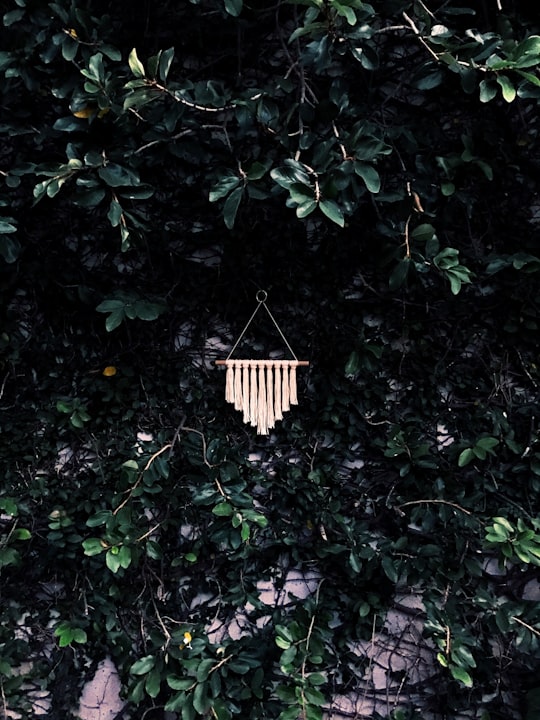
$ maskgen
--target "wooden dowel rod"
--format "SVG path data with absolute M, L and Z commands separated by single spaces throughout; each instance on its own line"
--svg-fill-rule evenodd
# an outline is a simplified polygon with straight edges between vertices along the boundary
M 227 361 L 228 360 L 216 360 L 215 359 L 214 364 L 219 366 L 224 365 L 226 365 Z M 297 361 L 297 366 L 309 366 L 311 362 L 307 361 Z M 279 360 L 277 360 L 273 362 L 282 362 Z M 252 362 L 260 362 L 256 360 L 255 360 Z M 287 361 L 290 362 L 295 362 L 293 361 Z

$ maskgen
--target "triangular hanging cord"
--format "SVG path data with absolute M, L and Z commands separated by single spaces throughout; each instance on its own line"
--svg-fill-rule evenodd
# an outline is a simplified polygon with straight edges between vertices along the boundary
M 234 352 L 243 338 L 247 330 L 253 321 L 262 305 L 265 309 L 295 361 L 297 358 L 295 354 L 270 310 L 266 304 L 267 294 L 265 291 L 258 291 L 256 297 L 258 304 L 231 350 L 225 361 L 216 361 L 216 364 L 225 364 L 226 361 L 230 360 Z M 309 365 L 309 362 L 305 361 L 300 361 L 300 364 L 305 365 Z

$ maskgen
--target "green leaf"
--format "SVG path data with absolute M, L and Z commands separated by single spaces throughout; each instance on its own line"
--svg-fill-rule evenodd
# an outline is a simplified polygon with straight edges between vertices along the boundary
M 120 558 L 118 552 L 114 552 L 118 550 L 117 546 L 107 550 L 106 555 L 106 564 L 110 571 L 116 574 L 121 566 Z
M 111 510 L 101 510 L 96 513 L 87 519 L 86 524 L 89 527 L 97 527 L 105 524 L 109 519 L 113 517 Z
M 472 653 L 468 647 L 462 644 L 454 646 L 451 652 L 451 658 L 456 665 L 465 666 L 469 668 L 475 668 L 477 665 Z
M 104 83 L 104 74 L 103 57 L 102 53 L 98 52 L 91 56 L 89 60 L 90 79 L 94 78 L 98 79 L 100 83 Z
M 145 687 L 147 693 L 150 697 L 155 698 L 157 697 L 160 691 L 161 685 L 161 671 L 157 668 L 153 668 L 148 674 L 146 678 Z M 130 671 L 133 672 L 133 669 Z
M 362 572 L 362 563 L 355 552 L 351 550 L 349 557 L 349 563 L 354 572 L 358 574 Z
M 136 171 L 126 168 L 115 163 L 112 162 L 98 169 L 98 174 L 103 181 L 110 187 L 117 187 L 133 185 L 138 185 L 140 181 L 139 175 Z
M 314 688 L 306 687 L 304 691 L 304 695 L 307 701 L 312 705 L 316 707 L 320 707 L 324 705 L 326 701 L 324 696 L 318 689 Z
M 292 704 L 296 702 L 296 694 L 294 689 L 295 688 L 283 685 L 278 685 L 275 691 L 278 698 L 287 704 Z
M 193 678 L 185 677 L 180 677 L 173 675 L 168 675 L 166 679 L 168 686 L 172 689 L 176 691 L 181 691 L 190 689 L 193 686 L 194 682 Z
M 355 172 L 364 182 L 368 191 L 374 194 L 379 193 L 381 186 L 381 182 L 379 174 L 374 167 L 363 162 L 355 161 L 354 164 L 354 168 Z
M 205 659 L 200 662 L 197 668 L 196 675 L 197 682 L 201 683 L 205 681 L 208 677 L 212 668 L 215 663 L 213 659 Z
M 458 467 L 464 467 L 470 463 L 476 457 L 474 453 L 472 448 L 465 448 L 460 454 L 458 458 Z
M 302 204 L 308 201 L 314 201 L 314 189 L 310 185 L 306 185 L 302 183 L 292 183 L 289 187 L 289 194 L 292 200 L 296 203 Z
M 261 179 L 267 172 L 269 167 L 269 163 L 263 163 L 258 161 L 254 161 L 250 166 L 247 171 L 247 178 L 251 181 L 255 181 Z
M 96 207 L 102 201 L 105 196 L 105 190 L 102 188 L 96 188 L 81 191 L 77 191 L 73 198 L 73 202 L 78 206 L 88 208 Z
M 159 560 L 163 557 L 163 553 L 160 545 L 156 541 L 148 540 L 145 547 L 147 556 L 152 559 Z
M 156 659 L 154 655 L 148 655 L 141 658 L 134 663 L 133 664 L 130 669 L 130 673 L 136 675 L 140 675 L 145 674 L 149 672 L 153 669 L 155 665 Z
M 327 677 L 321 673 L 314 672 L 307 675 L 307 680 L 311 685 L 318 686 L 324 685 L 327 681 Z
M 317 209 L 317 202 L 314 200 L 306 200 L 298 205 L 296 209 L 296 214 L 299 219 L 302 219 L 308 216 Z
M 107 332 L 110 332 L 115 329 L 124 321 L 125 317 L 125 313 L 123 308 L 120 310 L 115 310 L 106 318 L 105 325 Z
M 497 94 L 497 86 L 495 82 L 490 80 L 482 80 L 479 85 L 480 96 L 479 94 L 481 103 L 486 103 L 494 99 Z
M 333 222 L 339 226 L 344 228 L 345 222 L 343 213 L 341 209 L 338 205 L 334 200 L 326 199 L 321 199 L 319 202 L 319 207 L 323 213 L 327 217 Z
M 135 316 L 139 319 L 146 321 L 152 321 L 157 319 L 166 309 L 165 305 L 158 303 L 140 300 L 134 304 Z
M 158 70 L 159 78 L 164 84 L 167 80 L 168 75 L 174 56 L 175 48 L 171 47 L 163 51 L 160 56 Z
M 3 16 L 3 23 L 6 28 L 17 22 L 23 19 L 25 15 L 25 10 L 18 8 L 20 9 L 16 9 L 6 12 Z
M 183 711 L 189 701 L 187 697 L 185 692 L 179 692 L 172 696 L 167 702 L 164 707 L 165 712 L 176 712 Z
M 284 166 L 272 169 L 270 175 L 275 182 L 282 187 L 288 189 L 294 183 L 299 183 L 308 186 L 310 185 L 310 177 L 301 163 L 289 159 Z
M 448 271 L 447 276 L 449 280 L 452 294 L 457 295 L 461 291 L 462 282 L 460 278 L 454 274 Z
M 243 5 L 243 0 L 224 0 L 225 10 L 226 8 L 227 13 L 234 17 L 238 17 L 242 11 Z
M 212 712 L 215 716 L 216 720 L 231 720 L 232 714 L 228 706 L 230 702 L 226 702 L 220 698 L 216 698 L 213 702 L 212 708 Z
M 18 515 L 18 507 L 16 503 L 12 497 L 0 497 L 0 508 L 8 515 L 14 517 Z
M 102 553 L 106 549 L 101 539 L 97 538 L 89 538 L 84 540 L 82 544 L 84 549 L 84 554 L 88 556 L 94 556 Z
M 193 696 L 192 701 L 194 710 L 201 715 L 203 715 L 208 711 L 211 706 L 211 701 L 207 694 L 207 682 L 199 682 L 196 686 L 193 692 Z
M 448 197 L 454 194 L 456 190 L 454 183 L 446 181 L 447 182 L 441 182 L 441 192 L 443 196 Z
M 0 234 L 5 233 L 12 233 L 16 231 L 16 226 L 11 223 L 4 220 L 0 219 Z
M 0 238 L 0 254 L 8 264 L 14 263 L 20 257 L 21 247 L 19 241 L 15 238 L 2 235 Z
M 402 260 L 398 261 L 389 278 L 389 288 L 392 290 L 396 290 L 403 286 L 407 278 L 410 268 L 411 262 L 409 258 L 403 258 Z
M 441 666 L 446 667 L 448 667 L 448 660 L 445 654 L 444 654 L 440 652 L 436 655 L 437 660 Z
M 122 568 L 126 569 L 130 566 L 132 558 L 131 548 L 126 545 L 122 545 L 119 550 L 119 552 L 117 556 L 119 563 Z
M 430 241 L 435 233 L 435 229 L 433 225 L 429 223 L 422 223 L 412 230 L 410 237 L 422 243 L 426 243 Z
M 450 665 L 450 671 L 453 678 L 462 684 L 466 687 L 470 688 L 473 686 L 473 682 L 472 678 L 468 672 L 463 668 L 459 666 Z
M 507 76 L 503 75 L 497 75 L 497 83 L 501 86 L 502 90 L 502 94 L 505 101 L 509 103 L 513 102 L 516 96 L 516 90 L 512 82 Z
M 105 43 L 100 45 L 100 49 L 103 54 L 107 56 L 111 60 L 115 61 L 119 61 L 122 59 L 122 55 L 119 49 L 110 44 Z
M 357 351 L 353 351 L 350 355 L 345 366 L 345 374 L 348 376 L 352 376 L 356 374 L 360 368 L 360 359 Z
M 110 204 L 109 210 L 107 214 L 111 226 L 116 227 L 120 224 L 123 212 L 121 205 L 117 201 L 113 199 Z
M 225 502 L 221 502 L 213 508 L 212 513 L 218 516 L 229 516 L 233 515 L 234 510 L 230 503 Z
M 396 564 L 390 556 L 386 555 L 382 557 L 381 563 L 382 567 L 386 575 L 391 582 L 396 583 L 398 580 L 398 574 Z
M 81 628 L 73 628 L 72 633 L 72 641 L 81 644 L 85 644 L 87 641 L 87 633 Z
M 16 549 L 9 547 L 0 547 L 0 569 L 9 565 L 17 565 L 20 560 L 20 553 Z
M 504 530 L 510 534 L 514 532 L 514 528 L 512 524 L 508 520 L 507 518 L 501 516 L 497 516 L 492 518 L 492 522 L 493 522 L 495 526 L 498 525 L 505 529 Z
M 238 187 L 241 183 L 241 179 L 236 175 L 225 175 L 218 180 L 212 187 L 209 194 L 209 202 L 215 202 L 220 199 L 227 196 L 233 189 Z
M 144 66 L 138 58 L 137 53 L 135 48 L 133 48 L 129 55 L 128 60 L 129 66 L 134 76 L 138 78 L 145 78 L 145 73 Z
M 243 187 L 238 187 L 229 194 L 223 208 L 223 214 L 225 225 L 229 230 L 233 228 L 240 203 L 243 195 L 244 189 Z
M 30 531 L 28 529 L 24 528 L 18 528 L 13 532 L 12 537 L 17 540 L 27 540 L 31 539 L 32 535 Z
M 493 437 L 489 436 L 485 437 L 479 439 L 476 444 L 476 447 L 480 447 L 486 451 L 490 452 L 499 444 L 499 440 Z

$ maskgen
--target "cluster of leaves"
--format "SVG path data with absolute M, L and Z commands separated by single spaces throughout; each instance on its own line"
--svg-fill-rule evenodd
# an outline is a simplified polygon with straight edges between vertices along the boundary
M 45 688 L 52 719 L 69 717 L 81 685 L 104 654 L 113 657 L 123 682 L 126 717 L 154 716 L 320 720 L 340 695 L 372 701 L 379 717 L 412 718 L 420 705 L 422 717 L 531 720 L 538 714 L 539 610 L 531 596 L 539 554 L 540 451 L 537 428 L 539 223 L 533 190 L 538 180 L 540 27 L 528 5 L 470 7 L 409 1 L 305 0 L 268 4 L 223 0 L 154 3 L 139 17 L 128 3 L 17 0 L 2 17 L 0 157 L 0 466 L 0 713 L 27 712 Z M 230 345 L 249 315 L 257 288 L 264 288 L 297 352 L 312 360 L 308 376 L 299 374 L 301 401 L 269 438 L 256 438 L 223 400 L 223 378 L 210 362 Z M 419 599 L 430 669 L 413 688 L 408 671 L 388 671 L 384 698 L 370 681 L 366 642 L 374 650 L 387 613 L 404 592 Z M 266 356 L 280 345 L 273 328 L 261 322 L 247 339 L 251 351 Z M 303 599 L 290 592 L 292 576 L 312 579 Z

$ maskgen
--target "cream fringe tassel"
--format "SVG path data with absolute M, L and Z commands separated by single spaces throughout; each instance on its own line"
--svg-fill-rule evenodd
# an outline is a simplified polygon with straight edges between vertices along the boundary
M 283 413 L 289 410 L 290 406 L 298 404 L 296 372 L 298 361 L 250 360 L 227 360 L 226 365 L 226 401 L 233 404 L 236 410 L 242 411 L 244 422 L 256 427 L 258 434 L 266 435 L 275 426 L 275 422 L 283 419 Z

